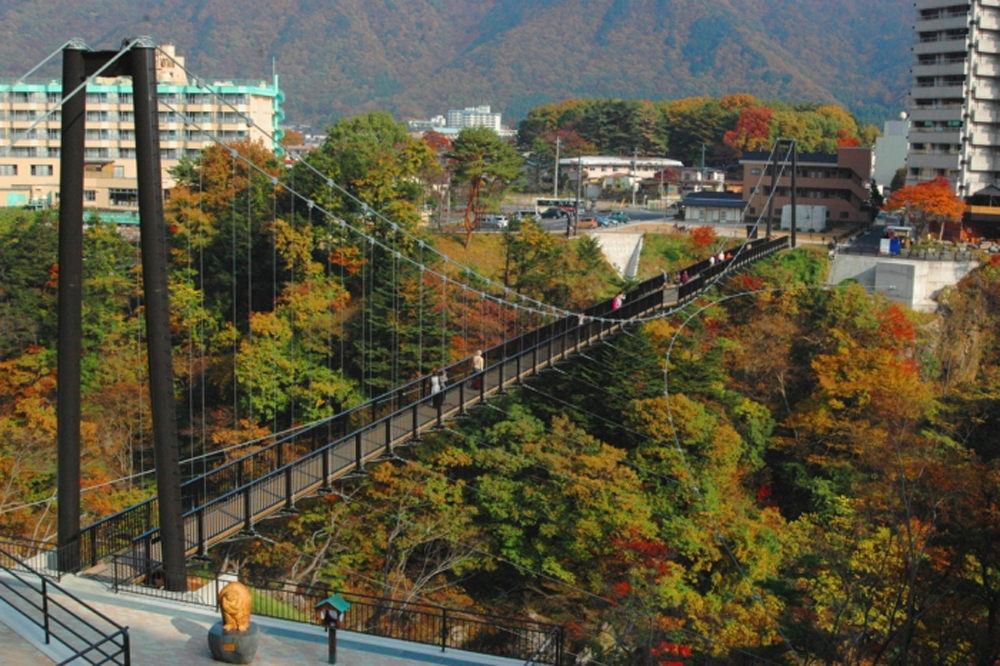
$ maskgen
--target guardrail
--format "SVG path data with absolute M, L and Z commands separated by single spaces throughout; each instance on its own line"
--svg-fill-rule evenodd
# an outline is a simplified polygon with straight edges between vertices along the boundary
M 403 601 L 321 587 L 263 580 L 242 580 L 244 584 L 255 592 L 252 613 L 259 616 L 319 625 L 319 617 L 315 610 L 316 605 L 336 592 L 352 604 L 340 622 L 340 629 L 364 634 L 437 646 L 445 650 L 450 648 L 543 664 L 560 664 L 563 656 L 565 629 L 555 624 L 483 613 L 431 604 Z M 221 577 L 218 573 L 190 572 L 188 578 L 197 589 L 184 593 L 132 583 L 139 582 L 146 563 L 127 556 L 114 556 L 113 561 L 115 591 L 216 608 L 218 593 L 231 578 Z
M 667 289 L 663 274 L 646 280 L 627 293 L 624 303 L 616 308 L 613 298 L 529 331 L 483 351 L 486 367 L 478 377 L 466 371 L 467 360 L 450 365 L 446 370 L 457 379 L 438 394 L 439 404 L 429 393 L 423 377 L 332 418 L 307 427 L 239 459 L 222 465 L 183 485 L 185 548 L 189 554 L 203 554 L 209 545 L 240 531 L 252 535 L 255 522 L 279 509 L 293 509 L 296 498 L 328 488 L 332 480 L 354 472 L 364 474 L 364 464 L 381 456 L 394 456 L 393 448 L 403 443 L 419 441 L 421 432 L 477 403 L 570 354 L 614 332 L 634 318 L 663 307 L 675 288 Z M 92 566 L 117 552 L 154 559 L 158 546 L 158 498 L 152 498 L 82 529 L 80 542 L 81 566 Z M 730 268 L 742 267 L 788 246 L 787 237 L 770 240 L 753 240 L 732 260 L 698 262 L 685 269 L 692 278 L 676 288 L 678 302 L 683 303 L 697 296 L 712 278 Z
M 975 252 L 968 250 L 956 250 L 932 249 L 913 247 L 901 251 L 897 254 L 886 254 L 881 252 L 878 246 L 837 245 L 836 254 L 860 256 L 877 256 L 888 259 L 904 259 L 920 261 L 949 261 L 960 262 L 975 261 Z
M 62 644 L 73 655 L 60 664 L 67 664 L 79 660 L 91 664 L 111 664 L 130 665 L 130 648 L 128 628 L 121 626 L 38 572 L 6 550 L 0 550 L 0 599 L 43 631 L 45 644 L 55 640 Z
M 0 548 L 19 562 L 24 562 L 31 570 L 56 581 L 61 579 L 62 572 L 59 571 L 58 558 L 59 551 L 55 543 L 22 537 L 12 536 L 0 536 Z

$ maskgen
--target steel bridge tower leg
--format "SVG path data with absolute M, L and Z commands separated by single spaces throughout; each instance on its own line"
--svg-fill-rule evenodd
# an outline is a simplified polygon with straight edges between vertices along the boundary
M 136 150 L 141 250 L 142 254 L 154 444 L 162 553 L 166 588 L 173 591 L 187 591 L 180 475 L 179 446 L 177 435 L 167 270 L 167 241 L 163 210 L 155 60 L 155 45 L 143 37 L 131 51 L 136 140 Z
M 103 74 L 133 77 L 139 210 L 155 457 L 162 553 L 166 587 L 174 592 L 187 590 L 180 483 L 179 451 L 175 414 L 167 271 L 166 230 L 163 211 L 154 43 L 146 37 L 133 42 L 131 52 L 115 60 L 119 52 L 91 51 L 77 39 L 64 49 L 63 93 L 69 93 L 114 60 Z M 82 89 L 68 100 L 62 113 L 59 255 L 60 267 L 59 290 L 58 477 L 58 542 L 60 546 L 60 570 L 74 570 L 79 566 L 80 524 L 80 357 L 82 353 L 82 261 L 83 185 L 86 103 L 86 90 Z
M 61 124 L 59 242 L 58 257 L 59 272 L 58 283 L 57 485 L 57 523 L 58 567 L 60 571 L 75 571 L 80 565 L 80 414 L 82 335 L 82 269 L 85 114 L 85 91 L 81 90 L 63 103 Z M 85 45 L 75 41 L 64 49 L 62 89 L 66 95 L 86 80 Z

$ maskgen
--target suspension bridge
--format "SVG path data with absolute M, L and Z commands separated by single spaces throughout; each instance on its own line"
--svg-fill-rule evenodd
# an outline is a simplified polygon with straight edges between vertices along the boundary
M 277 201 L 285 194 L 307 212 L 310 224 L 324 224 L 340 247 L 360 247 L 363 260 L 360 274 L 361 375 L 372 378 L 374 346 L 368 345 L 377 318 L 400 314 L 404 273 L 414 279 L 419 295 L 414 313 L 417 340 L 404 341 L 394 332 L 387 367 L 390 390 L 378 392 L 367 382 L 368 397 L 360 404 L 329 417 L 277 431 L 252 452 L 231 460 L 220 454 L 201 458 L 201 473 L 187 475 L 176 497 L 160 494 L 80 529 L 73 543 L 74 557 L 58 561 L 62 571 L 69 560 L 76 571 L 106 567 L 113 561 L 115 585 L 150 577 L 164 566 L 164 501 L 173 502 L 178 524 L 168 526 L 178 534 L 183 557 L 204 556 L 212 547 L 229 539 L 257 536 L 256 524 L 276 514 L 296 512 L 296 502 L 333 492 L 333 483 L 365 475 L 366 464 L 398 457 L 398 448 L 419 444 L 422 435 L 570 357 L 630 327 L 681 309 L 733 272 L 794 245 L 794 237 L 772 238 L 769 227 L 763 239 L 749 240 L 723 258 L 712 257 L 683 268 L 686 281 L 678 284 L 658 274 L 620 296 L 575 313 L 522 295 L 437 252 L 405 228 L 360 201 L 352 193 L 304 161 L 323 185 L 356 204 L 361 225 L 325 209 L 314 198 L 279 179 L 227 145 L 233 177 L 242 169 L 248 186 L 253 178 L 270 185 L 275 214 L 265 224 L 273 234 L 278 222 Z M 417 350 L 415 379 L 403 375 L 400 350 L 407 344 Z M 450 381 L 433 394 L 424 368 L 442 367 Z M 328 359 L 339 357 L 341 373 L 349 352 L 343 348 L 342 330 L 337 351 L 330 335 L 325 341 Z M 239 272 L 249 281 L 255 276 L 250 252 Z M 253 305 L 233 303 L 234 319 L 251 314 Z M 481 350 L 485 362 L 481 372 L 471 363 L 471 350 Z M 378 311 L 369 298 L 378 288 L 388 306 Z M 434 319 L 437 329 L 424 340 L 424 319 Z M 87 69 L 87 82 L 107 72 L 95 65 Z M 375 266 L 393 278 L 376 286 Z M 193 131 L 203 131 L 195 118 L 184 118 Z M 237 283 L 236 252 L 234 248 L 232 281 Z M 64 90 L 63 104 L 85 85 L 72 92 Z M 252 298 L 255 290 L 248 286 L 245 297 Z M 159 106 L 180 112 L 162 101 Z M 326 264 L 327 275 L 336 267 Z

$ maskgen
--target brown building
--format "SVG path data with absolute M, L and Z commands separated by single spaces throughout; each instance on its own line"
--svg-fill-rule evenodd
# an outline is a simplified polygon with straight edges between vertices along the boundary
M 838 224 L 866 224 L 870 222 L 870 211 L 868 205 L 873 162 L 871 147 L 839 147 L 836 154 L 806 153 L 797 155 L 797 205 L 802 206 L 822 206 L 826 208 L 827 226 Z M 743 200 L 748 206 L 747 215 L 755 219 L 763 214 L 765 220 L 771 190 L 772 172 L 768 164 L 769 152 L 747 152 L 740 161 L 743 171 Z M 781 221 L 782 208 L 791 204 L 791 167 L 790 162 L 783 167 L 779 162 L 775 196 L 772 203 L 772 221 L 777 228 Z

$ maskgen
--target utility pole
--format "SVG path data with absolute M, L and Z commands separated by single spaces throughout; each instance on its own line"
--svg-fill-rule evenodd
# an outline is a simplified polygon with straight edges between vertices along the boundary
M 557 135 L 556 140 L 556 149 L 554 169 L 554 182 L 553 197 L 558 197 L 559 173 L 559 157 L 561 139 Z
M 705 156 L 706 152 L 706 147 L 704 143 L 702 145 L 701 174 L 700 192 L 704 190 L 704 185 L 706 178 L 706 160 Z
M 573 235 L 576 235 L 578 232 L 579 214 L 581 202 L 581 194 L 583 174 L 582 167 L 582 152 L 578 154 L 578 168 L 577 189 Z
M 661 203 L 663 207 L 663 222 L 666 223 L 667 219 L 667 207 L 665 195 L 664 190 L 664 174 L 665 168 L 664 164 L 661 164 L 660 173 L 660 197 Z
M 630 183 L 632 192 L 631 203 L 633 209 L 635 206 L 635 199 L 637 186 L 636 179 L 637 155 L 637 148 L 633 148 L 633 159 L 631 165 L 632 166 L 631 173 L 631 183 Z

